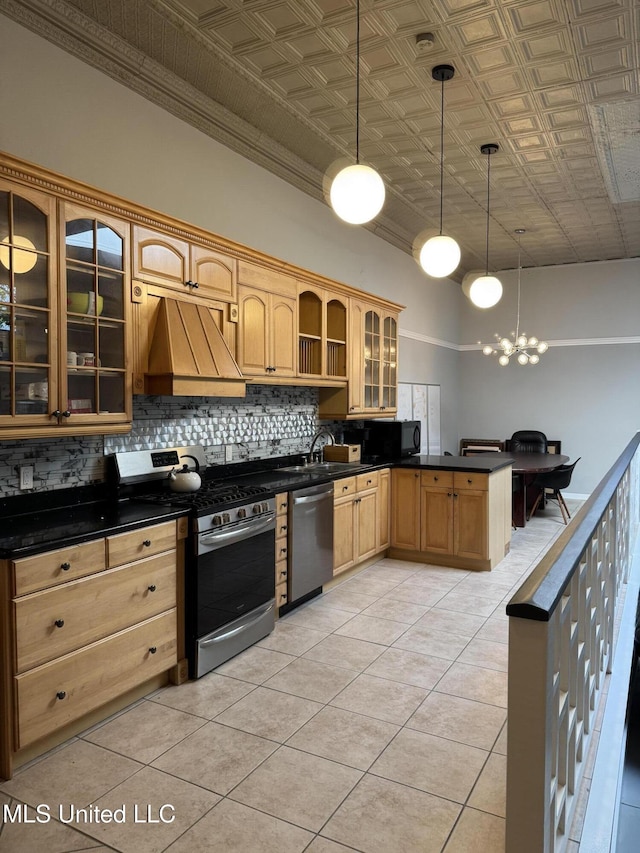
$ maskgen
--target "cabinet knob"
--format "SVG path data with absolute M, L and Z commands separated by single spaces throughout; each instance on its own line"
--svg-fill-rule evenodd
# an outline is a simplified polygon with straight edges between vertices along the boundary
M 436 476 L 434 476 L 434 482 L 436 482 L 440 479 Z
M 152 593 L 156 591 L 157 588 L 155 584 L 152 584 L 148 586 L 148 591 Z
M 286 577 L 287 575 L 287 570 L 283 570 L 280 572 L 280 576 L 282 577 Z
M 458 496 L 457 492 L 456 494 L 455 492 L 453 495 L 454 498 L 457 498 Z
M 342 488 L 343 492 L 346 491 L 348 491 L 349 487 L 350 486 L 343 486 Z
M 55 411 L 51 413 L 51 417 L 60 418 L 62 414 L 60 410 L 55 410 Z
M 62 571 L 67 571 L 71 568 L 71 564 L 68 562 L 63 562 L 60 567 Z
M 189 287 L 193 289 L 198 289 L 199 285 L 197 284 L 199 283 L 189 280 L 185 282 L 185 286 Z
M 67 410 L 63 412 L 62 413 L 62 417 L 67 418 L 68 418 L 71 416 L 71 412 Z
M 470 484 L 472 484 L 473 480 L 472 482 L 472 479 L 468 479 L 467 482 Z
M 147 539 L 142 543 L 144 547 L 150 547 L 151 545 L 151 540 Z
M 447 496 L 452 497 L 453 495 L 453 493 L 447 493 Z
M 150 647 L 149 649 L 149 653 L 153 655 L 154 654 L 157 652 L 157 647 Z
M 66 692 L 64 691 L 58 691 L 56 694 L 56 698 L 61 701 L 61 700 L 65 699 L 66 695 Z
M 57 628 L 61 628 L 65 625 L 64 620 L 60 619 L 56 619 L 58 620 L 55 620 L 54 624 Z

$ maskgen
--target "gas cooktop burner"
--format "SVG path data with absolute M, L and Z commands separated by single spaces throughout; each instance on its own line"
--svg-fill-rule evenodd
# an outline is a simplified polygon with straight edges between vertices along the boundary
M 266 494 L 270 491 L 267 487 L 251 485 L 241 485 L 219 481 L 205 482 L 197 492 L 182 493 L 166 491 L 136 496 L 137 500 L 167 505 L 187 507 L 199 511 L 206 511 L 215 507 L 232 507 L 254 496 Z

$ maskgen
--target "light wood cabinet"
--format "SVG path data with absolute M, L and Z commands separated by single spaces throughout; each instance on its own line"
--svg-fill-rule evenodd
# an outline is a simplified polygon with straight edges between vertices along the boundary
M 448 470 L 428 470 L 418 471 L 394 469 L 392 473 L 392 527 L 391 556 L 395 556 L 463 568 L 491 569 L 508 553 L 510 545 L 510 466 L 489 474 Z
M 278 612 L 278 608 L 287 604 L 289 599 L 288 591 L 289 565 L 288 556 L 289 552 L 288 541 L 289 526 L 288 517 L 289 499 L 287 493 L 280 493 L 275 496 L 276 506 L 275 575 L 276 605 L 276 613 Z
M 380 549 L 380 515 L 378 509 L 379 493 L 379 477 L 377 471 L 334 481 L 334 576 L 341 573 L 376 554 Z
M 391 482 L 390 469 L 383 469 L 378 472 L 378 479 L 379 483 L 378 488 L 377 515 L 377 550 L 380 551 L 386 550 L 390 544 L 390 514 Z
M 59 202 L 55 198 L 0 179 L 0 433 L 3 438 L 117 432 L 129 431 L 131 420 L 131 387 L 127 370 L 129 347 L 127 331 L 129 224 L 83 207 Z
M 0 690 L 6 715 L 0 727 L 0 775 L 10 778 L 13 764 L 28 746 L 30 756 L 48 748 L 57 731 L 149 680 L 174 668 L 183 653 L 181 601 L 183 540 L 187 532 L 184 518 L 5 563 L 2 568 L 3 582 L 0 591 L 0 604 L 5 622 L 7 651 L 0 658 Z
M 306 284 L 299 283 L 298 302 L 298 375 L 308 379 L 311 384 L 319 380 L 347 380 L 347 342 L 348 298 L 326 289 L 314 288 Z
M 347 369 L 347 385 L 339 388 L 321 388 L 319 412 L 321 418 L 333 418 L 350 419 L 366 417 L 393 417 L 397 412 L 397 389 L 398 373 L 397 356 L 398 334 L 398 312 L 358 298 L 350 298 L 349 303 L 349 325 Z
M 255 265 L 241 262 L 239 266 L 238 309 L 239 318 L 238 325 L 237 360 L 242 374 L 271 382 L 295 376 L 297 360 L 297 286 L 294 278 Z
M 160 285 L 174 290 L 180 294 L 196 295 L 208 299 L 235 302 L 237 289 L 237 262 L 235 258 L 202 245 L 188 242 L 170 235 L 134 224 L 133 233 L 133 277 L 142 281 Z

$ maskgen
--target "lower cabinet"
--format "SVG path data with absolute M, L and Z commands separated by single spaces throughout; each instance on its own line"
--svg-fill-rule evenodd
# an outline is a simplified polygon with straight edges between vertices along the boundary
M 276 494 L 276 543 L 275 566 L 275 580 L 276 614 L 278 613 L 278 608 L 287 604 L 289 599 L 288 592 L 288 512 L 289 502 L 287 493 Z
M 448 470 L 429 470 L 415 471 L 395 469 L 392 475 L 392 502 L 393 508 L 391 556 L 462 568 L 490 570 L 508 553 L 510 546 L 511 524 L 511 469 L 507 467 L 489 474 Z
M 388 479 L 384 479 L 385 486 L 380 489 L 381 475 L 386 472 L 375 471 L 336 480 L 334 484 L 334 576 L 338 575 L 379 552 L 387 547 L 388 529 Z
M 0 742 L 0 775 L 10 779 L 16 753 L 34 744 L 35 754 L 53 745 L 44 739 L 175 666 L 183 653 L 181 636 L 182 540 L 186 534 L 186 519 L 179 519 L 4 563 L 1 599 L 2 615 L 8 617 L 7 652 L 0 660 L 0 685 L 4 698 Z

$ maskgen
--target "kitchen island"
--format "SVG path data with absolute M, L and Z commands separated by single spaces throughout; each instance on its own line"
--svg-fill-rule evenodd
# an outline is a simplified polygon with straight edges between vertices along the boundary
M 508 458 L 494 459 L 492 454 L 474 457 L 432 456 L 413 456 L 398 462 L 392 470 L 391 509 L 391 546 L 388 553 L 390 557 L 465 569 L 490 570 L 509 553 L 512 524 L 512 461 Z

